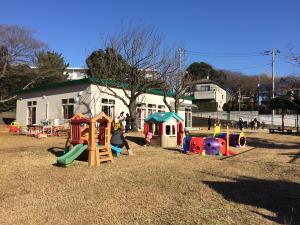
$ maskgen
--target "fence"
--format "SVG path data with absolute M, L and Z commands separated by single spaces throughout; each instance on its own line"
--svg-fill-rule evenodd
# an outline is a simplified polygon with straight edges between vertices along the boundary
M 259 122 L 263 122 L 267 125 L 272 125 L 272 115 L 268 114 L 269 115 L 263 114 L 258 114 L 258 111 L 233 111 L 231 112 L 193 112 L 193 117 L 207 118 L 210 116 L 214 119 L 225 120 L 238 121 L 240 117 L 241 119 L 242 117 L 243 121 L 247 121 L 248 123 L 252 121 L 253 121 L 255 117 Z M 289 114 L 284 116 L 284 122 L 285 126 L 293 127 L 297 127 L 297 115 L 293 114 Z M 276 126 L 281 126 L 282 122 L 282 118 L 281 114 L 277 114 L 275 115 L 274 116 L 274 120 L 273 125 Z M 298 120 L 298 124 L 299 126 L 299 122 Z

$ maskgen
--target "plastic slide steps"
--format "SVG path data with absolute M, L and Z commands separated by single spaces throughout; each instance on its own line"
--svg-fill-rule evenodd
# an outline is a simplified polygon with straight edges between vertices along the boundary
M 69 151 L 69 152 L 65 154 L 60 157 L 57 158 L 57 163 L 63 165 L 67 165 L 72 163 L 75 159 L 81 155 L 83 151 L 85 151 L 88 147 L 88 145 L 79 144 L 75 146 Z

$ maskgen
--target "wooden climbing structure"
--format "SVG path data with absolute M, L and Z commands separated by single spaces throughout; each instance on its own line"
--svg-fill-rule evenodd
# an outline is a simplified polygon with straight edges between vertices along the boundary
M 70 130 L 69 143 L 73 146 L 80 144 L 88 145 L 87 152 L 88 150 L 88 166 L 99 166 L 101 162 L 113 161 L 112 153 L 110 144 L 111 132 L 111 127 L 112 119 L 102 112 L 93 118 L 86 118 L 80 113 L 77 114 L 70 119 Z

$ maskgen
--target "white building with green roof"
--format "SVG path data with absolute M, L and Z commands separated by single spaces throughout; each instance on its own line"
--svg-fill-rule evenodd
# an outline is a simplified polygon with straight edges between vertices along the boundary
M 28 89 L 18 93 L 16 115 L 16 120 L 21 126 L 32 125 L 39 125 L 46 121 L 50 121 L 54 125 L 66 123 L 70 117 L 79 112 L 89 117 L 93 117 L 102 111 L 114 119 L 123 111 L 125 114 L 129 113 L 128 109 L 120 99 L 106 93 L 107 86 L 96 85 L 91 78 L 85 78 L 85 79 L 65 81 L 65 82 Z M 147 116 L 157 112 L 167 112 L 169 111 L 163 100 L 163 92 L 158 89 L 153 89 L 138 97 L 138 102 L 136 111 L 138 120 L 139 128 L 142 129 L 144 124 L 144 120 Z M 182 103 L 178 113 L 185 121 L 185 126 L 192 127 L 192 99 L 189 97 L 185 97 L 182 101 Z M 123 89 L 115 86 L 113 84 L 109 84 L 111 89 L 120 96 L 124 96 L 123 100 L 126 99 Z M 171 96 L 167 97 L 167 101 L 170 105 L 174 105 L 174 100 Z

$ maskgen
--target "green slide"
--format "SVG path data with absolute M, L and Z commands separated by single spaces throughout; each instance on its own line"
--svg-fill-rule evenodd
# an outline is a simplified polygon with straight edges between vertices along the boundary
M 87 149 L 88 145 L 79 144 L 75 146 L 70 150 L 70 151 L 62 156 L 57 158 L 57 163 L 63 165 L 67 165 L 72 163 L 77 157 L 81 155 L 83 151 Z

